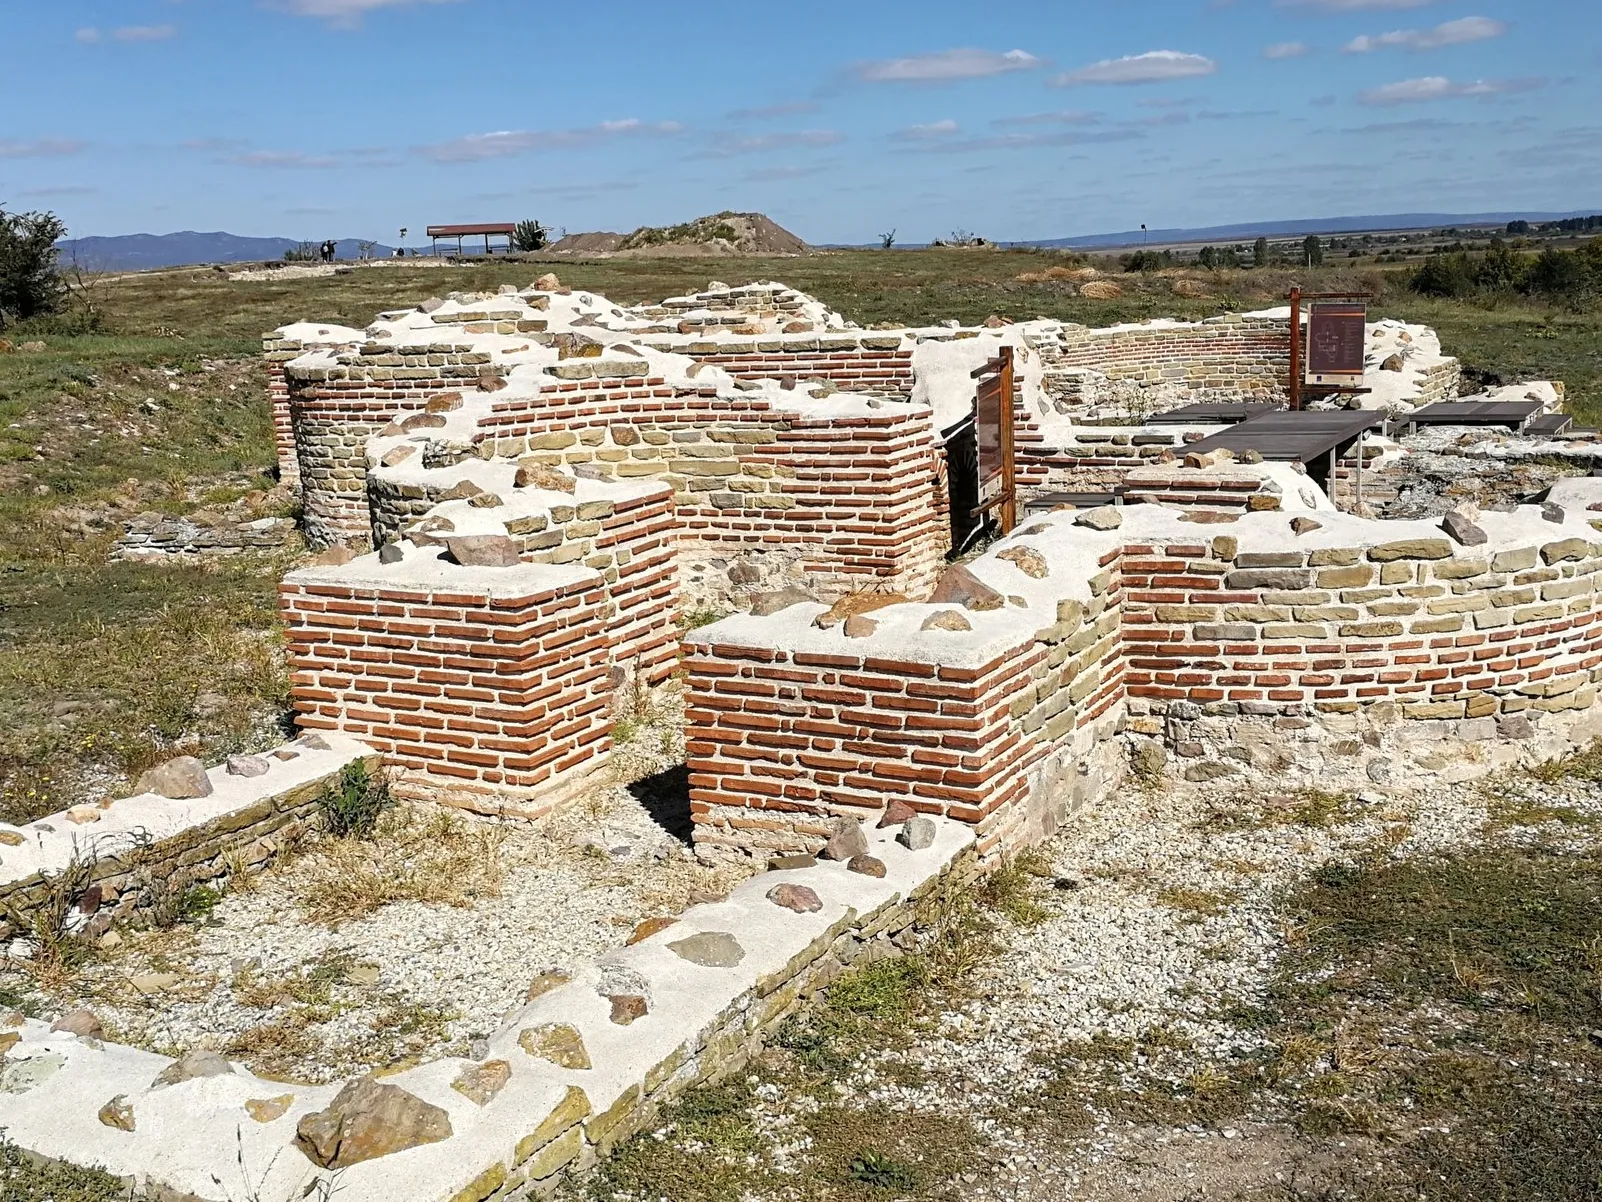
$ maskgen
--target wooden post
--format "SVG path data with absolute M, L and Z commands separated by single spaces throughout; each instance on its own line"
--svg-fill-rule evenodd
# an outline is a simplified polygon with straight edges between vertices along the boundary
M 1301 356 L 1301 327 L 1300 323 L 1302 292 L 1297 286 L 1290 293 L 1291 312 L 1290 319 L 1290 372 L 1289 392 L 1290 410 L 1301 410 L 1301 385 L 1302 381 Z
M 1001 349 L 1000 385 L 1002 392 L 1002 451 L 1004 468 L 1003 487 L 1005 499 L 1000 516 L 1002 535 L 1010 534 L 1017 525 L 1017 488 L 1015 450 L 1014 370 L 1014 347 L 1004 345 Z

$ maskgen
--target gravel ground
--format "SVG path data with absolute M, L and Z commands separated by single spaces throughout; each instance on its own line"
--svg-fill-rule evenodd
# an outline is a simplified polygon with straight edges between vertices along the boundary
M 696 860 L 683 837 L 688 827 L 663 811 L 657 797 L 673 790 L 651 778 L 680 754 L 669 729 L 646 722 L 615 761 L 621 776 L 646 778 L 637 785 L 605 788 L 534 830 L 452 819 L 442 841 L 455 844 L 461 857 L 492 857 L 502 866 L 499 882 L 460 905 L 398 900 L 347 922 L 315 921 L 305 912 L 312 885 L 339 871 L 341 861 L 325 862 L 318 842 L 221 900 L 204 919 L 165 930 L 119 933 L 94 961 L 50 990 L 38 990 L 25 973 L 0 962 L 0 987 L 32 989 L 46 1014 L 86 1003 L 100 1015 L 113 1039 L 175 1054 L 196 1046 L 219 1049 L 260 1071 L 299 1080 L 322 1081 L 401 1061 L 467 1053 L 524 1000 L 536 974 L 573 968 L 624 942 L 638 923 L 726 893 L 748 871 L 732 865 L 709 867 Z M 435 826 L 403 839 L 405 823 L 439 823 L 436 811 L 401 811 L 386 817 L 387 835 L 361 849 L 394 872 L 403 871 L 420 842 L 434 839 Z
M 1137 1126 L 1076 1097 L 1049 1101 L 1053 1070 L 1080 1066 L 1090 1041 L 1160 1037 L 1191 1050 L 1182 1058 L 1184 1079 L 1160 1073 L 1142 1057 L 1120 1072 L 1122 1088 L 1147 1089 L 1165 1080 L 1177 1085 L 1258 1049 L 1261 1035 L 1230 1020 L 1230 1011 L 1259 1002 L 1285 938 L 1276 900 L 1319 866 L 1380 845 L 1396 858 L 1464 848 L 1486 840 L 1534 838 L 1534 828 L 1508 825 L 1507 815 L 1529 805 L 1563 804 L 1602 815 L 1602 792 L 1584 784 L 1549 785 L 1523 776 L 1506 778 L 1491 797 L 1477 787 L 1435 785 L 1411 794 L 1367 792 L 1331 814 L 1327 798 L 1304 794 L 1244 801 L 1213 786 L 1172 785 L 1149 793 L 1128 789 L 1076 819 L 1047 846 L 1053 880 L 1045 922 L 1003 934 L 1000 953 L 978 969 L 932 1031 L 865 1056 L 836 1091 L 852 1105 L 884 1105 L 898 1112 L 965 1116 L 989 1143 L 991 1163 L 959 1178 L 957 1197 L 1032 1202 L 1180 1202 L 1280 1190 L 1299 1180 L 1329 1180 L 1350 1168 L 1358 1140 L 1313 1148 L 1270 1122 L 1238 1119 L 1225 1126 Z M 815 1109 L 817 1100 L 768 1083 L 759 1088 L 761 1122 L 783 1163 L 797 1116 Z M 1501 816 L 1493 834 L 1486 826 L 1493 810 Z

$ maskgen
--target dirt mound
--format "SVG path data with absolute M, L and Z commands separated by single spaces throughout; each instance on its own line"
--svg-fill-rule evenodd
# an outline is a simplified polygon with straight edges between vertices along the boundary
M 1123 288 L 1118 284 L 1109 280 L 1093 280 L 1080 286 L 1080 294 L 1086 298 L 1095 299 L 1113 299 L 1123 296 Z
M 549 248 L 554 253 L 581 253 L 635 257 L 774 255 L 785 256 L 807 254 L 811 248 L 801 239 L 762 214 L 723 212 L 678 225 L 662 227 L 641 227 L 628 235 L 604 234 L 569 235 Z
M 567 235 L 545 249 L 548 253 L 571 254 L 608 254 L 616 251 L 626 236 L 622 234 L 610 232 L 592 232 Z

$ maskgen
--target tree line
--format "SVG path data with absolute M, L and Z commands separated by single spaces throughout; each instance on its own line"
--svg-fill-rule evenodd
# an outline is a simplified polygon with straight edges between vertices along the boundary
M 1430 255 L 1407 280 L 1411 290 L 1422 295 L 1456 299 L 1518 295 L 1565 303 L 1578 303 L 1602 299 L 1602 236 L 1569 251 L 1550 247 L 1532 255 L 1515 250 L 1498 237 L 1482 255 L 1460 250 L 1450 250 Z

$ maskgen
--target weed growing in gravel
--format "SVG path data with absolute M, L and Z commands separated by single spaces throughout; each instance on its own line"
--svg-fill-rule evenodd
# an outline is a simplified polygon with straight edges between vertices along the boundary
M 1036 926 L 1051 915 L 1041 902 L 1040 880 L 1052 876 L 1051 865 L 1046 856 L 1037 849 L 1030 849 L 1005 861 L 984 878 L 978 889 L 978 902 L 982 907 L 1000 914 L 1017 927 Z
M 1262 796 L 1242 794 L 1211 803 L 1206 814 L 1198 825 L 1201 829 L 1220 832 L 1256 830 L 1288 826 L 1299 826 L 1314 829 L 1326 829 L 1348 822 L 1354 817 L 1357 799 L 1352 793 L 1332 793 L 1316 789 L 1309 788 Z
M 374 835 L 380 815 L 393 804 L 387 784 L 381 777 L 375 778 L 369 773 L 365 762 L 358 760 L 342 769 L 338 783 L 327 786 L 316 800 L 324 819 L 327 833 L 336 838 L 370 839 Z
M 363 917 L 387 905 L 402 901 L 430 902 L 463 907 L 480 898 L 499 896 L 505 870 L 500 853 L 506 838 L 504 830 L 485 824 L 476 824 L 442 810 L 402 807 L 383 813 L 368 838 L 331 839 L 307 849 L 280 880 L 291 884 L 296 902 L 310 921 L 332 926 Z
M 1545 784 L 1559 784 L 1567 782 L 1602 783 L 1602 739 L 1596 739 L 1588 746 L 1563 757 L 1545 762 L 1530 770 L 1530 775 Z
M 1155 898 L 1160 904 L 1196 919 L 1218 915 L 1235 899 L 1233 894 L 1182 887 L 1165 887 L 1156 893 Z

